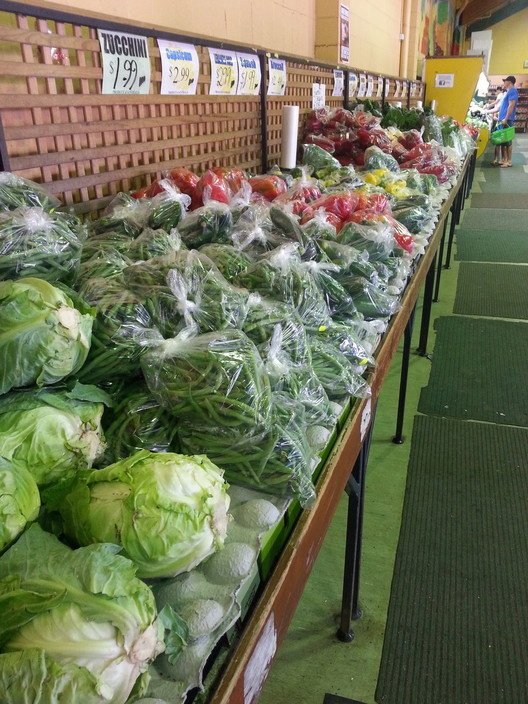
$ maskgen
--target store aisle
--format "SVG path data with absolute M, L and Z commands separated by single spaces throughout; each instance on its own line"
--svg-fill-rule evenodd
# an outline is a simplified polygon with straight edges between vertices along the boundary
M 374 704 L 394 565 L 411 443 L 397 446 L 392 443 L 399 378 L 400 357 L 396 357 L 380 397 L 368 470 L 360 602 L 364 615 L 355 625 L 355 642 L 342 645 L 334 636 L 340 604 L 346 504 L 344 498 L 334 519 L 288 634 L 274 662 L 260 702 L 266 704 L 322 704 L 326 692 L 370 704 Z M 507 264 L 527 265 L 528 259 L 524 254 L 528 237 L 524 218 L 513 212 L 523 208 L 505 208 L 492 219 L 478 214 L 486 207 L 483 197 L 477 197 L 475 207 L 467 208 L 458 231 L 458 253 L 449 270 L 443 272 L 439 303 L 433 306 L 433 316 L 452 320 L 460 266 L 458 258 L 473 262 L 503 261 Z M 514 169 L 495 169 L 487 166 L 485 154 L 477 169 L 473 193 L 486 193 L 493 197 L 528 193 L 528 176 L 525 169 L 528 152 L 528 139 L 523 137 L 514 143 Z M 413 355 L 411 359 L 407 408 L 404 433 L 409 440 L 422 388 L 427 386 L 432 363 L 427 359 Z M 388 704 L 400 703 L 435 704 L 434 696 L 424 699 L 423 690 L 414 701 L 407 690 L 404 697 L 379 699 Z M 488 704 L 518 704 L 510 699 L 497 699 Z M 431 329 L 429 351 L 433 349 L 437 330 Z M 503 248 L 489 244 L 494 235 L 504 244 Z M 483 249 L 483 258 L 479 259 L 479 241 L 488 243 Z M 489 375 L 504 364 L 499 358 Z M 483 288 L 477 281 L 476 299 Z M 527 383 L 521 369 L 519 382 Z M 483 221 L 488 228 L 485 232 L 480 228 Z M 525 202 L 516 197 L 516 206 Z M 508 248 L 513 252 L 510 260 L 507 256 Z M 499 253 L 499 259 L 494 259 L 494 251 Z M 417 652 L 422 644 L 414 643 Z M 476 230 L 470 226 L 478 222 Z

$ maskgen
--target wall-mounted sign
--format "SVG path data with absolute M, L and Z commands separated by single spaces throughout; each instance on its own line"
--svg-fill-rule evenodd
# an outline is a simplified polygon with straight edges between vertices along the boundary
M 370 97 L 373 95 L 374 83 L 374 78 L 370 75 L 367 80 L 367 82 L 366 97 Z
M 211 68 L 210 95 L 236 95 L 238 78 L 238 65 L 235 52 L 213 48 L 209 48 L 209 52 Z
M 395 83 L 395 88 L 394 97 L 400 97 L 401 86 L 401 82 L 398 80 L 396 80 Z
M 340 3 L 339 10 L 339 43 L 340 47 L 339 56 L 339 61 L 343 63 L 348 63 L 350 58 L 350 32 L 349 9 L 348 5 Z
M 103 72 L 102 94 L 148 94 L 150 90 L 150 60 L 148 50 L 148 45 L 146 37 L 118 32 L 98 30 L 98 36 L 101 49 Z
M 364 74 L 360 74 L 359 77 L 359 86 L 357 96 L 360 97 L 364 97 L 366 93 L 367 82 L 366 75 Z
M 312 109 L 316 110 L 324 107 L 325 103 L 326 85 L 322 83 L 312 83 Z
M 334 79 L 334 83 L 333 87 L 332 96 L 342 96 L 344 92 L 344 74 L 343 70 L 334 69 L 333 71 Z
M 255 54 L 249 54 L 237 52 L 238 72 L 238 84 L 237 95 L 259 95 L 261 79 L 261 71 L 259 57 Z
M 454 85 L 454 74 L 435 74 L 435 87 L 440 88 L 452 88 Z
M 195 46 L 170 40 L 158 39 L 162 68 L 161 94 L 168 95 L 195 95 L 197 89 L 199 73 L 199 60 Z
M 383 95 L 384 82 L 384 78 L 382 77 L 378 77 L 377 84 L 377 88 L 376 97 L 381 98 Z
M 352 96 L 354 95 L 357 89 L 358 85 L 358 78 L 356 74 L 354 73 L 349 73 L 349 95 Z
M 285 95 L 287 78 L 286 67 L 286 61 L 282 59 L 278 59 L 270 57 L 268 59 L 269 81 L 267 95 L 277 95 L 275 96 Z

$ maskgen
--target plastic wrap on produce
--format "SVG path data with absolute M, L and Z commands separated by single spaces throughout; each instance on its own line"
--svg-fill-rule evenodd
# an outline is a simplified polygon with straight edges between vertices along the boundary
M 151 678 L 146 697 L 169 704 L 184 701 L 185 696 L 191 689 L 203 687 L 204 666 L 215 645 L 228 630 L 233 627 L 241 615 L 243 592 L 256 576 L 256 565 L 263 534 L 278 524 L 287 506 L 285 501 L 244 488 L 231 486 L 228 491 L 231 501 L 230 512 L 233 520 L 229 523 L 224 548 L 190 572 L 173 579 L 152 584 L 159 610 L 166 605 L 171 606 L 187 624 L 189 636 L 181 654 L 172 664 L 165 655 L 159 656 L 150 669 Z
M 20 207 L 37 207 L 49 213 L 58 208 L 61 204 L 59 200 L 54 196 L 48 193 L 45 187 L 41 185 L 10 172 L 0 172 L 0 209 L 8 211 L 14 210 Z
M 0 279 L 11 279 L 23 277 L 36 277 L 55 283 L 61 282 L 72 286 L 76 278 L 81 256 L 82 245 L 86 235 L 85 227 L 75 215 L 59 212 L 47 212 L 40 207 L 22 206 L 12 211 L 1 212 L 0 223 Z

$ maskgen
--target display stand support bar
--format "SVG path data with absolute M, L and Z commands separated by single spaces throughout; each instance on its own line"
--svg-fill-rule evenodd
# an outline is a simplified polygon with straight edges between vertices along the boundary
M 351 621 L 360 618 L 362 614 L 358 607 L 363 519 L 364 509 L 365 479 L 374 421 L 375 407 L 371 422 L 347 485 L 345 489 L 348 495 L 347 519 L 342 602 L 340 624 L 336 634 L 338 639 L 343 642 L 351 642 L 354 638 Z
M 448 216 L 444 220 L 442 236 L 441 241 L 439 246 L 439 250 L 436 273 L 436 278 L 434 291 L 433 298 L 433 302 L 439 302 L 439 294 L 444 252 L 445 242 L 447 232 Z
M 396 444 L 403 444 L 403 428 L 408 376 L 409 363 L 410 359 L 411 344 L 416 308 L 416 303 L 407 322 L 404 332 L 404 341 L 402 357 L 399 394 L 397 415 L 396 430 L 395 435 L 392 442 Z

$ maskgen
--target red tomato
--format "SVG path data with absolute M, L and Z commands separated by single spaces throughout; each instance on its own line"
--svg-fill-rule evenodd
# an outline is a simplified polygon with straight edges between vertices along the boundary
M 352 192 L 342 193 L 324 195 L 311 203 L 311 206 L 315 209 L 323 207 L 327 213 L 332 213 L 342 220 L 346 218 L 356 209 L 359 202 L 359 194 Z
M 220 178 L 226 180 L 233 194 L 237 193 L 242 187 L 243 183 L 247 180 L 246 175 L 241 169 L 235 168 L 217 167 L 213 167 L 212 171 Z
M 388 198 L 385 194 L 379 193 L 375 193 L 368 196 L 367 201 L 367 209 L 370 209 L 377 213 L 391 214 L 391 210 Z

